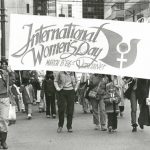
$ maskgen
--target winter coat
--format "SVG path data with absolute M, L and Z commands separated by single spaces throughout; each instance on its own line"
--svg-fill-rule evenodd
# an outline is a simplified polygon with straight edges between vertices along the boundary
M 25 85 L 21 85 L 20 90 L 20 91 L 22 94 L 22 96 L 24 104 L 29 104 L 33 103 L 34 99 L 35 99 L 35 95 L 33 87 L 30 83 L 28 86 L 29 94 L 28 92 Z
M 10 87 L 15 81 L 15 76 L 14 72 L 9 72 L 5 70 L 1 70 L 0 73 L 0 98 L 5 98 L 9 96 L 9 91 L 8 93 L 9 89 L 9 85 Z
M 135 86 L 136 80 L 134 78 L 126 77 L 124 79 L 128 80 L 128 88 L 125 92 L 124 94 L 125 98 L 130 99 L 132 91 L 136 91 L 135 92 L 137 91 L 132 88 Z
M 100 99 L 105 95 L 106 91 L 106 85 L 108 82 L 108 78 L 105 76 L 100 75 L 96 74 L 94 74 L 90 77 L 89 90 L 90 93 L 90 90 L 95 91 L 97 91 L 97 97 Z
M 119 94 L 121 97 L 121 103 L 120 101 L 119 106 L 124 106 L 124 100 L 125 102 L 124 93 L 124 86 L 125 84 L 121 76 L 117 76 L 112 79 L 114 84 L 118 89 L 119 90 Z
M 137 82 L 136 99 L 137 97 L 138 101 L 138 102 L 140 106 L 140 112 L 138 120 L 138 124 L 141 125 L 145 125 L 150 126 L 150 115 L 149 110 L 150 106 L 146 104 L 146 98 L 150 97 L 149 89 L 150 85 L 150 80 L 146 79 L 138 79 Z
M 44 98 L 44 94 L 48 96 L 54 95 L 56 91 L 54 84 L 54 81 L 51 79 L 44 79 L 42 83 L 41 96 L 42 100 Z
M 150 80 L 146 79 L 138 79 L 137 81 L 137 85 L 136 96 L 138 100 L 139 105 L 140 104 L 144 103 L 142 102 L 145 101 L 147 97 L 148 98 L 150 96 L 149 93 L 150 95 L 149 90 L 150 84 Z
M 105 109 L 106 113 L 113 113 L 113 112 L 117 113 L 119 112 L 119 108 L 118 104 L 120 103 L 121 99 L 120 95 L 119 94 L 119 89 L 112 84 L 113 83 L 108 83 L 106 89 L 106 93 L 104 97 Z

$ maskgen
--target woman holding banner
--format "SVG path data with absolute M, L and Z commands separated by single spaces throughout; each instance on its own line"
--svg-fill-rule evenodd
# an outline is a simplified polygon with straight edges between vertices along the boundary
M 95 125 L 95 130 L 99 130 L 102 129 L 100 130 L 105 131 L 107 130 L 106 125 L 106 114 L 105 109 L 104 98 L 103 98 L 106 92 L 106 85 L 108 82 L 108 77 L 106 75 L 98 74 L 92 74 L 90 78 L 89 90 L 89 94 L 88 95 L 92 106 L 93 114 L 93 122 Z M 94 94 L 95 92 L 96 94 L 96 95 Z
M 55 96 L 56 90 L 54 84 L 54 78 L 53 71 L 46 71 L 45 79 L 44 79 L 42 83 L 41 94 L 41 100 L 44 101 L 44 97 L 45 95 L 46 103 L 46 117 L 49 118 L 50 118 L 50 113 L 52 117 L 52 118 L 56 118 L 56 109 L 55 100 Z
M 137 127 L 139 125 L 142 130 L 144 127 L 144 125 L 150 125 L 150 123 L 149 108 L 146 104 L 146 98 L 150 97 L 149 96 L 149 87 L 150 83 L 149 80 L 145 79 L 129 78 L 127 78 L 127 80 L 129 87 L 125 93 L 125 97 L 129 99 L 130 99 L 131 105 L 131 122 L 133 127 L 132 132 L 137 132 Z M 138 123 L 137 125 L 137 103 L 139 104 L 140 110 L 139 118 L 138 119 Z
M 67 115 L 67 128 L 68 132 L 73 132 L 72 128 L 72 124 L 74 108 L 75 93 L 77 90 L 78 86 L 77 82 L 78 83 L 76 75 L 74 72 L 62 71 L 61 72 L 57 72 L 55 75 L 54 82 L 55 87 L 58 93 L 57 98 L 58 109 L 58 113 L 59 119 L 57 132 L 59 133 L 62 132 L 63 124 L 64 126 L 64 122 L 65 112 Z
M 137 99 L 136 95 L 137 85 L 137 79 L 135 78 L 128 77 L 124 77 L 126 84 L 128 84 L 128 88 L 124 94 L 126 98 L 130 100 L 131 106 L 131 122 L 132 128 L 133 126 L 132 132 L 136 132 L 137 130 L 137 125 L 138 127 L 137 122 Z
M 5 59 L 1 61 L 0 78 L 0 148 L 7 149 L 8 147 L 6 143 L 7 136 L 8 130 L 8 119 L 9 113 L 10 101 L 9 92 L 10 94 L 9 89 L 10 91 L 9 86 L 10 84 L 11 86 L 13 82 L 11 81 L 15 80 L 15 77 L 12 71 L 8 68 L 8 64 L 7 59 L 6 61 Z
M 144 79 L 138 79 L 137 82 L 137 88 L 136 92 L 138 93 L 136 93 L 140 109 L 140 115 L 139 113 L 138 123 L 141 129 L 144 129 L 144 125 L 150 126 L 150 116 L 149 109 L 149 105 L 146 101 L 147 97 L 148 99 L 150 95 L 149 96 L 150 88 L 149 90 L 150 86 L 150 80 Z

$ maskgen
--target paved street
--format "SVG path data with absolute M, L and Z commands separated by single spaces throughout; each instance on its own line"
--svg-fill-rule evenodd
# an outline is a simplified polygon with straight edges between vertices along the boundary
M 75 104 L 75 112 L 73 124 L 73 133 L 68 133 L 66 127 L 63 128 L 63 132 L 58 134 L 56 131 L 57 129 L 58 118 L 54 119 L 48 119 L 45 117 L 45 113 L 38 113 L 38 109 L 37 106 L 34 106 L 33 120 L 27 120 L 25 114 L 21 113 L 17 113 L 17 120 L 16 124 L 9 127 L 9 133 L 7 142 L 10 150 L 68 150 L 149 150 L 150 146 L 150 127 L 146 127 L 142 130 L 138 128 L 138 133 L 131 133 L 130 116 L 130 108 L 129 101 L 126 101 L 126 107 L 125 112 L 123 118 L 118 117 L 118 130 L 116 133 L 110 134 L 106 131 L 95 131 L 92 121 L 92 114 L 83 114 L 81 110 L 82 110 L 80 104 Z

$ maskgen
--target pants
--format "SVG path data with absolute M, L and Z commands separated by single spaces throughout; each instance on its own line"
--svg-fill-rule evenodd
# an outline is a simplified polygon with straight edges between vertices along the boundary
M 87 112 L 89 107 L 88 99 L 84 98 L 83 97 L 82 104 L 83 111 Z
M 6 98 L 0 98 L 0 132 L 8 132 L 8 126 L 9 120 L 8 122 L 9 112 L 10 102 L 8 97 Z
M 56 114 L 56 109 L 55 98 L 55 94 L 53 94 L 50 96 L 46 94 L 45 93 L 46 105 L 46 115 L 50 115 L 50 111 L 51 113 L 51 115 Z
M 137 114 L 136 116 L 137 112 L 137 103 L 136 94 L 134 90 L 132 90 L 130 98 L 131 108 L 131 123 L 133 126 L 137 124 Z
M 25 104 L 25 110 L 27 114 L 32 114 L 32 104 Z
M 57 93 L 59 94 L 58 101 L 58 110 L 59 120 L 58 125 L 59 127 L 63 127 L 64 123 L 64 118 L 66 112 L 67 118 L 67 129 L 71 129 L 72 127 L 73 114 L 74 110 L 74 105 L 75 91 L 73 90 L 62 90 Z
M 125 111 L 124 110 L 124 106 L 119 106 L 120 113 L 121 112 Z
M 17 106 L 18 111 L 20 111 L 19 101 L 18 97 L 16 99 L 15 97 L 15 101 Z
M 89 105 L 88 100 L 89 99 L 85 98 L 86 86 L 86 84 L 82 85 L 78 90 L 78 93 L 79 101 L 82 106 L 84 112 L 87 112 L 88 110 Z
M 108 127 L 112 126 L 112 129 L 117 129 L 117 117 L 118 113 L 112 112 L 114 113 L 107 113 L 108 121 Z
M 106 124 L 106 118 L 105 105 L 103 99 L 99 100 L 93 99 L 89 100 L 91 101 L 91 103 L 93 111 L 93 123 L 97 125 L 101 124 L 102 126 Z

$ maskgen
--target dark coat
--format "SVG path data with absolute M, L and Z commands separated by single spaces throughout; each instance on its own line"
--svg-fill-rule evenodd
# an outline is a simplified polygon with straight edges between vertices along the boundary
M 11 86 L 15 81 L 15 76 L 14 72 L 9 72 L 5 70 L 1 70 L 0 73 L 0 97 L 3 98 L 8 97 L 9 96 L 8 92 L 9 94 L 8 90 L 9 92 L 9 86 Z
M 42 83 L 41 96 L 42 100 L 44 98 L 44 94 L 48 96 L 51 96 L 55 94 L 56 90 L 54 84 L 54 80 L 53 80 L 49 78 L 50 79 L 44 79 Z
M 132 90 L 133 90 L 133 86 L 135 85 L 135 80 L 132 78 L 126 77 L 126 80 L 128 80 L 129 85 L 128 83 L 128 88 L 124 94 L 124 96 L 128 99 L 130 99 Z
M 146 100 L 147 97 L 148 99 L 149 93 L 150 80 L 144 79 L 138 79 L 137 81 L 137 85 L 136 96 L 138 100 L 138 103 L 140 104 L 144 103 L 142 102 Z
M 141 125 L 145 125 L 150 126 L 150 106 L 146 105 L 146 98 L 150 97 L 149 96 L 149 90 L 150 84 L 150 80 L 144 79 L 138 79 L 137 86 L 136 96 L 138 100 L 138 102 L 140 106 L 140 112 L 138 120 L 138 123 Z

